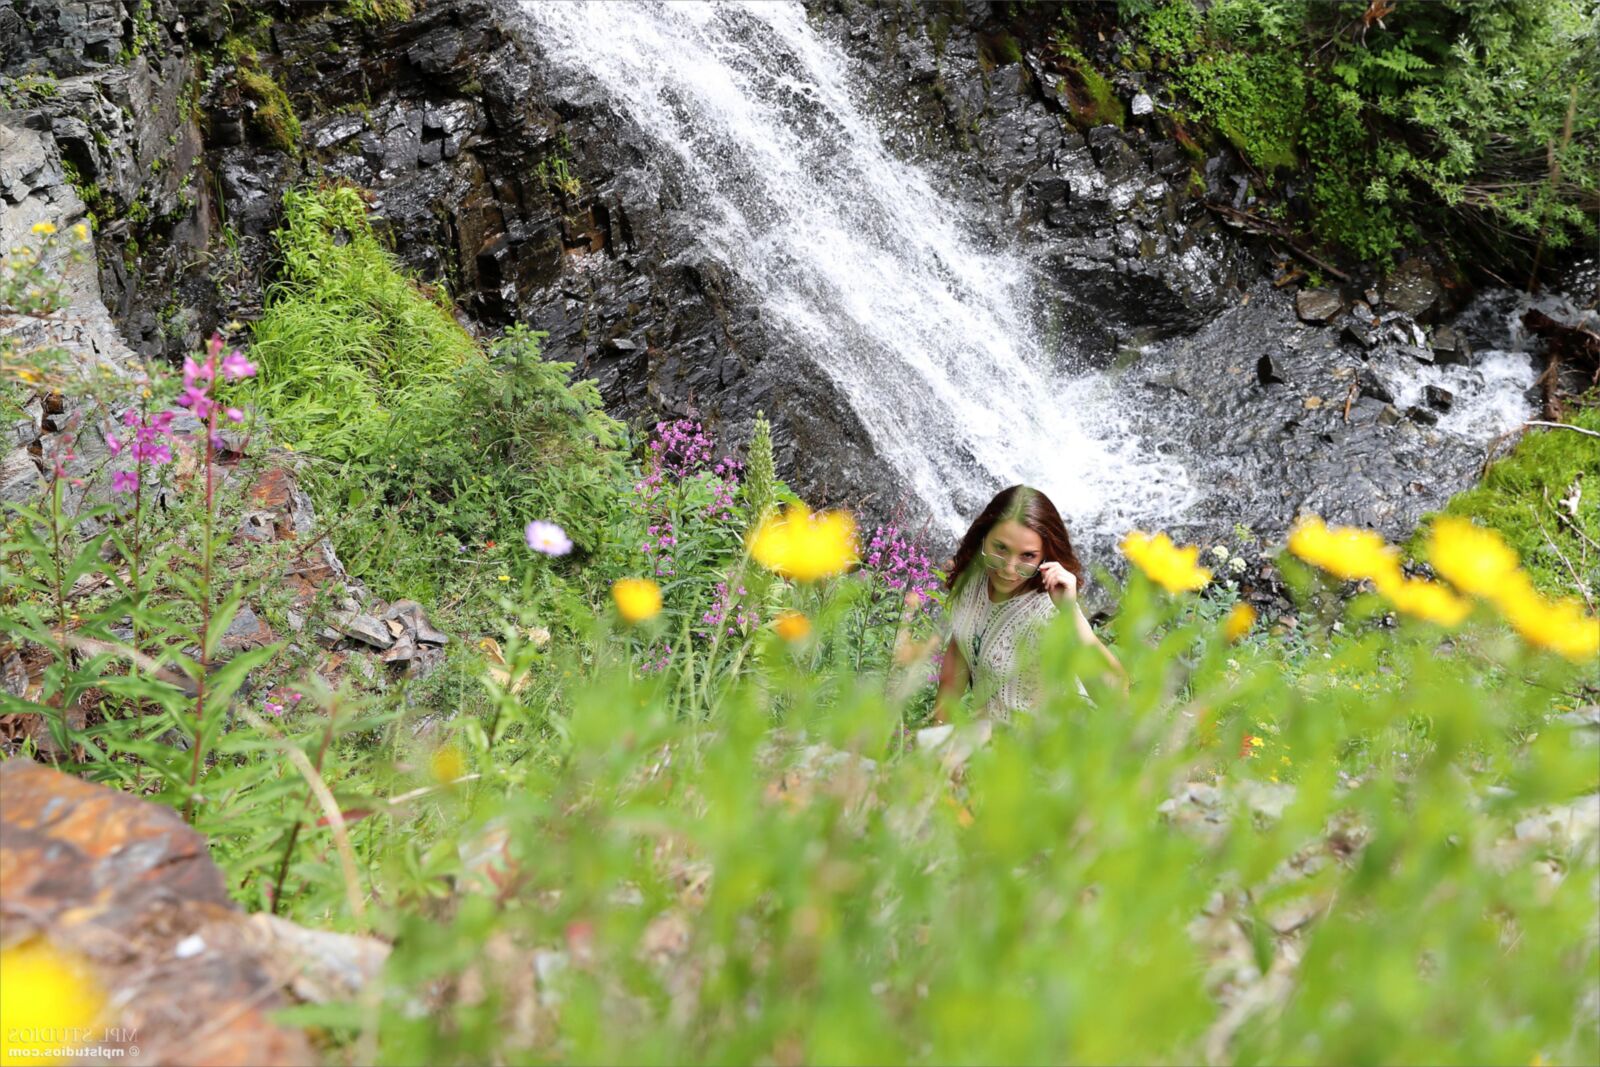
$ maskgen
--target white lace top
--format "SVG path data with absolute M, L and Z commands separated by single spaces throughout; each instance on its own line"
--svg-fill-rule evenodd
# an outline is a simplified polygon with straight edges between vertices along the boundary
M 970 669 L 973 691 L 982 716 L 1008 722 L 1013 711 L 1028 710 L 1036 703 L 1038 680 L 1019 670 L 1018 655 L 1037 637 L 1038 631 L 1057 613 L 1056 605 L 1045 591 L 1018 593 L 998 603 L 989 599 L 987 573 L 975 567 L 960 583 L 950 602 L 949 631 Z

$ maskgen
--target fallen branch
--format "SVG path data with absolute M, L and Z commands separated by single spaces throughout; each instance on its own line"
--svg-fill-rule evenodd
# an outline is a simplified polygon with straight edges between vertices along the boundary
M 1594 431 L 1567 423 L 1538 420 L 1531 420 L 1524 423 L 1525 428 L 1533 426 L 1556 429 L 1564 429 L 1591 437 L 1600 438 L 1600 432 Z
M 1222 216 L 1237 228 L 1275 238 L 1285 244 L 1290 252 L 1344 282 L 1350 282 L 1350 275 L 1333 266 L 1297 244 L 1290 238 L 1281 226 L 1271 221 L 1224 204 L 1206 202 L 1206 208 Z

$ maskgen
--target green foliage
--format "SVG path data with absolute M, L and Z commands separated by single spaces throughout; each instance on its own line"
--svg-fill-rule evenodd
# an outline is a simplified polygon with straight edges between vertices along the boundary
M 1218 130 L 1251 164 L 1261 170 L 1292 169 L 1298 164 L 1296 146 L 1305 107 L 1306 87 L 1298 70 L 1268 55 L 1235 52 L 1222 52 L 1199 59 L 1181 69 L 1178 82 Z
M 250 391 L 282 440 L 321 462 L 309 463 L 304 474 L 322 513 L 343 517 L 333 536 L 346 564 L 388 596 L 439 597 L 451 574 L 484 590 L 483 560 L 459 554 L 491 542 L 515 543 L 523 524 L 535 517 L 560 522 L 582 550 L 601 546 L 623 482 L 622 427 L 607 417 L 593 383 L 569 384 L 572 364 L 544 362 L 538 353 L 542 335 L 517 327 L 486 352 L 456 321 L 443 293 L 422 287 L 404 272 L 372 231 L 360 193 L 350 187 L 287 192 L 284 225 L 277 235 L 284 269 L 255 328 L 253 353 L 262 372 Z
M 41 75 L 29 74 L 16 77 L 0 77 L 0 109 L 23 109 L 39 102 L 46 102 L 56 98 L 61 90 L 54 74 L 46 73 Z
M 1580 103 L 1600 93 L 1600 14 L 1581 0 L 1513 0 L 1492 4 L 1457 0 L 1398 4 L 1378 21 L 1366 0 L 1326 3 L 1305 0 L 1220 0 L 1202 8 L 1191 0 L 1169 0 L 1162 4 L 1125 5 L 1124 16 L 1137 22 L 1138 40 L 1164 58 L 1179 92 L 1258 169 L 1308 167 L 1313 236 L 1367 260 L 1388 261 L 1404 243 L 1443 233 L 1460 251 L 1507 263 L 1526 263 L 1543 247 L 1560 248 L 1595 232 L 1595 206 L 1600 197 L 1600 113 Z
M 1537 585 L 1551 594 L 1600 596 L 1600 531 L 1600 494 L 1592 483 L 1600 469 L 1600 440 L 1571 430 L 1531 428 L 1510 453 L 1490 466 L 1480 484 L 1455 496 L 1442 513 L 1469 517 L 1501 532 L 1518 553 Z M 1600 433 L 1600 406 L 1578 410 L 1570 425 Z
M 770 425 L 763 412 L 757 411 L 748 452 L 743 489 L 744 502 L 752 525 L 760 523 L 775 505 L 777 481 Z
M 1117 646 L 1133 685 L 1083 701 L 1066 678 L 1092 676 L 1091 655 L 1063 626 L 1041 652 L 1052 695 L 972 755 L 961 774 L 898 741 L 904 710 L 875 672 L 807 653 L 763 632 L 709 719 L 682 716 L 680 675 L 637 677 L 603 618 L 567 656 L 522 640 L 509 645 L 493 723 L 460 723 L 449 762 L 484 775 L 396 811 L 358 844 L 384 926 L 397 946 L 383 981 L 379 1061 L 449 1063 L 544 1060 L 615 1062 L 1417 1062 L 1583 1058 L 1585 1031 L 1571 1022 L 1597 961 L 1592 918 L 1593 846 L 1509 844 L 1524 813 L 1595 788 L 1594 762 L 1559 725 L 1527 732 L 1574 670 L 1489 643 L 1445 657 L 1436 630 L 1372 628 L 1314 649 L 1289 672 L 1270 644 L 1227 647 L 1208 613 L 1163 601 L 1138 579 L 1121 596 Z M 814 612 L 821 641 L 835 640 L 854 578 L 807 591 L 776 586 L 772 598 Z M 354 1004 L 314 1016 L 353 1042 L 366 1024 Z M 516 685 L 572 677 L 556 715 L 546 691 Z M 416 770 L 386 788 L 430 787 Z M 1260 995 L 1261 1010 L 1229 1009 Z

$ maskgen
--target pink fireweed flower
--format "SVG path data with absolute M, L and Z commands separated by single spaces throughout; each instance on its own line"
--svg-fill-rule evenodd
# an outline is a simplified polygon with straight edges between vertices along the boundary
M 573 544 L 562 528 L 557 524 L 539 520 L 529 521 L 525 528 L 525 539 L 529 548 L 540 553 L 553 556 L 563 556 L 571 551 Z
M 215 376 L 215 369 L 213 361 L 209 359 L 202 363 L 198 363 L 191 357 L 185 357 L 183 367 L 183 379 L 185 387 L 192 389 L 199 380 L 212 381 Z
M 170 449 L 165 443 L 147 443 L 140 441 L 131 446 L 130 453 L 136 462 L 144 462 L 156 466 L 171 462 L 173 456 Z
M 120 455 L 124 447 L 123 443 L 114 433 L 106 432 L 104 437 L 109 453 L 113 456 Z
M 275 716 L 281 716 L 284 710 L 284 705 L 269 700 L 264 702 L 264 710 Z
M 221 369 L 224 376 L 231 380 L 236 380 L 254 376 L 258 369 L 236 348 L 224 358 L 221 364 Z
M 129 493 L 134 491 L 138 488 L 139 482 L 138 474 L 133 471 L 119 471 L 114 472 L 112 478 L 112 490 L 116 493 Z
M 214 405 L 206 390 L 189 384 L 175 402 L 180 406 L 189 408 L 196 417 L 202 420 L 207 419 L 213 409 Z
M 225 415 L 229 421 L 236 423 L 242 422 L 244 418 L 244 414 L 241 409 L 234 407 L 226 408 Z

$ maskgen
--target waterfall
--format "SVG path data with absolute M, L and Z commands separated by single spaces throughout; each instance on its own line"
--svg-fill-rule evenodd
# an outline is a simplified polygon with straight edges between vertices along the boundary
M 1114 537 L 1135 524 L 1162 524 L 1193 500 L 1186 470 L 1140 444 L 1110 383 L 1097 374 L 1053 370 L 1030 326 L 1030 269 L 1016 250 L 980 244 L 963 206 L 937 193 L 925 173 L 889 153 L 840 49 L 815 33 L 798 3 L 524 2 L 527 30 L 551 65 L 602 90 L 614 110 L 636 125 L 705 223 L 696 253 L 712 255 L 758 296 L 762 317 L 796 354 L 813 362 L 837 386 L 869 433 L 879 458 L 893 468 L 940 528 L 957 535 L 992 492 L 1016 481 L 1035 485 L 1051 495 L 1078 536 Z

